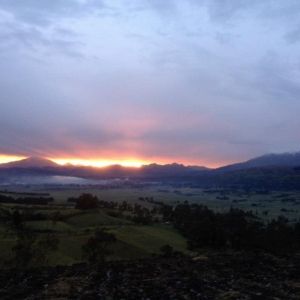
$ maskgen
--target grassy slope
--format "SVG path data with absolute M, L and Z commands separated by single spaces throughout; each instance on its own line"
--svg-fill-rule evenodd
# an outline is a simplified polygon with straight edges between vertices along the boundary
M 290 219 L 300 219 L 300 205 L 295 205 L 292 203 L 282 203 L 280 198 L 276 197 L 283 192 L 272 192 L 266 195 L 261 195 L 253 193 L 249 195 L 243 191 L 237 191 L 226 194 L 229 200 L 221 200 L 216 198 L 222 196 L 219 192 L 211 193 L 204 193 L 204 189 L 194 188 L 176 188 L 168 186 L 155 186 L 137 189 L 133 188 L 116 188 L 104 189 L 84 187 L 80 188 L 72 187 L 65 188 L 49 189 L 46 186 L 38 191 L 48 193 L 56 200 L 55 203 L 66 204 L 69 197 L 77 197 L 82 193 L 90 193 L 96 196 L 101 200 L 111 201 L 121 203 L 125 201 L 132 204 L 137 203 L 148 208 L 152 208 L 153 204 L 143 201 L 138 200 L 139 197 L 153 197 L 155 201 L 162 201 L 167 204 L 174 205 L 178 202 L 182 203 L 187 200 L 190 204 L 195 203 L 207 205 L 211 209 L 217 212 L 225 212 L 229 210 L 231 206 L 245 210 L 253 210 L 254 214 L 257 210 L 259 217 L 268 220 L 275 218 L 280 214 L 282 214 Z M 54 210 L 59 210 L 63 213 L 71 208 L 56 207 L 42 213 L 50 213 Z M 300 200 L 300 193 L 292 191 L 288 194 L 299 202 Z M 233 203 L 233 200 L 243 200 L 247 200 L 247 202 Z M 281 212 L 282 207 L 295 212 Z M 261 215 L 264 210 L 270 211 L 267 216 Z M 252 203 L 258 204 L 258 207 L 252 207 Z M 188 196 L 185 194 L 193 194 L 193 196 Z M 175 190 L 182 194 L 174 193 Z M 30 190 L 25 191 L 30 192 Z M 269 202 L 274 200 L 274 202 Z
M 110 225 L 112 226 L 117 225 L 130 225 L 133 223 L 129 221 L 124 219 L 114 218 L 100 211 L 100 212 L 93 213 L 95 212 L 86 213 L 74 216 L 68 218 L 66 222 L 71 225 L 78 228 L 97 227 L 97 226 Z
M 186 239 L 181 236 L 172 228 L 167 226 L 163 227 L 157 226 L 116 226 L 109 229 L 109 232 L 114 233 L 117 238 L 117 243 L 111 246 L 113 253 L 107 258 L 112 260 L 127 259 L 134 259 L 151 257 L 154 254 L 160 254 L 159 248 L 167 243 L 172 246 L 174 250 L 181 251 L 187 254 L 192 254 L 186 248 Z M 81 261 L 81 246 L 86 243 L 89 237 L 93 236 L 93 232 L 89 234 L 75 235 L 65 236 L 60 238 L 60 243 L 59 248 L 53 259 L 51 261 L 52 264 L 69 264 L 76 263 Z
M 170 226 L 165 225 L 157 226 L 139 226 L 125 219 L 115 218 L 107 215 L 103 212 L 84 212 L 72 209 L 60 212 L 63 214 L 69 213 L 70 216 L 64 221 L 59 221 L 53 224 L 51 220 L 37 221 L 30 221 L 26 222 L 26 227 L 32 230 L 52 230 L 54 234 L 60 241 L 59 247 L 50 260 L 50 265 L 68 265 L 82 261 L 81 254 L 81 248 L 93 234 L 96 227 L 103 226 L 107 227 L 109 231 L 115 234 L 117 238 L 117 243 L 112 246 L 113 253 L 108 259 L 118 260 L 121 259 L 133 259 L 150 257 L 154 254 L 160 254 L 159 248 L 164 245 L 169 244 L 176 250 L 186 252 L 186 240 L 181 236 Z M 16 239 L 16 235 L 8 235 L 7 231 L 7 226 L 0 225 L 0 233 L 2 232 L 2 239 L 0 239 L 0 247 L 1 253 L 7 252 L 5 259 L 12 256 L 11 250 Z M 47 233 L 40 233 L 41 238 Z M 47 212 L 47 209 L 43 208 L 42 212 Z M 12 228 L 9 229 L 12 233 Z
M 148 226 L 124 226 L 110 231 L 117 236 L 118 240 L 125 242 L 145 251 L 149 253 L 159 253 L 159 248 L 164 245 L 169 244 L 176 250 L 181 251 L 187 252 L 186 247 L 186 240 L 173 229 L 167 226 L 166 227 Z

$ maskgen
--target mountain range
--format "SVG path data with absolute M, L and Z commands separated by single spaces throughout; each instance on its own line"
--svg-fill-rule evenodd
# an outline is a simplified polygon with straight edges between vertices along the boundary
M 68 164 L 64 165 L 57 164 L 50 160 L 37 157 L 31 157 L 18 161 L 0 164 L 0 184 L 11 182 L 18 182 L 17 178 L 24 178 L 48 176 L 60 176 L 75 177 L 89 179 L 100 179 L 127 178 L 135 180 L 146 180 L 176 182 L 189 182 L 196 186 L 203 185 L 227 186 L 234 185 L 247 187 L 252 186 L 263 188 L 267 187 L 274 188 L 286 187 L 300 189 L 300 152 L 294 153 L 270 154 L 251 159 L 245 162 L 233 164 L 214 169 L 210 169 L 205 167 L 191 166 L 185 166 L 177 163 L 162 165 L 154 164 L 144 165 L 139 168 L 114 165 L 100 168 L 88 166 L 80 166 Z
M 147 165 L 144 165 L 140 168 L 146 170 L 150 173 L 156 174 L 157 173 L 163 174 L 164 173 L 177 173 L 184 172 L 187 170 L 192 171 L 196 171 L 213 170 L 222 171 L 226 172 L 259 167 L 274 166 L 300 166 L 300 152 L 296 152 L 294 153 L 268 154 L 254 158 L 244 162 L 229 165 L 220 167 L 215 169 L 211 169 L 203 166 L 185 166 L 182 164 L 173 163 L 173 164 L 160 165 L 155 163 Z M 52 161 L 41 157 L 28 157 L 28 158 L 16 161 L 0 164 L 0 169 L 19 168 L 90 168 L 99 169 L 95 167 L 85 167 L 81 165 L 73 165 L 69 163 L 63 166 Z M 106 170 L 106 171 L 110 169 L 133 169 L 130 167 L 123 167 L 119 165 L 113 165 L 106 167 L 100 169 Z

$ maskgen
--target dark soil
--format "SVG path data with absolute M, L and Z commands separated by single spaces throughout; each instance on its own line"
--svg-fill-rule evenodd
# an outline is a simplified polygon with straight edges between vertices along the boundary
M 0 299 L 108 299 L 152 299 L 247 299 L 251 300 L 262 299 L 287 300 L 300 299 L 300 256 L 296 255 L 278 258 L 270 255 L 258 255 L 243 254 L 231 255 L 221 254 L 208 257 L 173 259 L 160 259 L 108 262 L 103 264 L 101 271 L 97 274 L 86 264 L 81 264 L 68 267 L 60 267 L 29 270 L 10 270 L 2 271 L 0 275 Z

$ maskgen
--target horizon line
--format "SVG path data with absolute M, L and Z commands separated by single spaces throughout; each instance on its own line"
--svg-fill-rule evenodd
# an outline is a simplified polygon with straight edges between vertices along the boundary
M 111 159 L 109 160 L 85 159 L 78 159 L 74 158 L 72 159 L 47 157 L 35 155 L 31 156 L 12 155 L 0 154 L 0 165 L 16 162 L 32 158 L 33 159 L 49 160 L 53 163 L 63 166 L 69 165 L 76 166 L 81 166 L 99 168 L 105 168 L 105 167 L 118 165 L 124 167 L 130 167 L 139 168 L 143 166 L 158 165 L 162 166 L 175 164 L 178 165 L 182 165 L 185 167 L 196 167 L 205 168 L 210 170 L 225 167 L 229 165 L 242 163 L 257 158 L 265 156 L 276 155 L 281 155 L 292 154 L 290 155 L 300 154 L 300 151 L 296 151 L 290 152 L 284 151 L 286 152 L 274 153 L 269 153 L 254 157 L 243 161 L 227 162 L 224 164 L 220 164 L 216 165 L 211 163 L 209 167 L 204 164 L 191 163 L 187 164 L 179 163 L 174 161 L 169 163 L 150 162 L 139 159 L 135 159 L 131 158 L 126 160 Z
M 99 168 L 103 168 L 111 166 L 115 166 L 130 167 L 139 168 L 143 166 L 156 165 L 164 166 L 167 165 L 181 165 L 185 167 L 197 167 L 210 169 L 219 168 L 217 167 L 207 167 L 202 165 L 190 164 L 186 164 L 180 163 L 173 161 L 172 163 L 168 163 L 162 164 L 164 163 L 151 162 L 147 163 L 133 160 L 105 160 L 99 161 L 95 160 L 73 159 L 59 159 L 40 156 L 14 156 L 0 155 L 0 165 L 5 164 L 24 161 L 31 158 L 35 159 L 48 160 L 56 164 L 63 166 L 71 165 L 74 166 L 81 166 Z

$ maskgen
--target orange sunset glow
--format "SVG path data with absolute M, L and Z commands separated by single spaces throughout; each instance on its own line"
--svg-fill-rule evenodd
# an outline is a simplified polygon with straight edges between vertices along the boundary
M 148 164 L 147 163 L 139 161 L 129 160 L 94 160 L 74 159 L 60 159 L 50 158 L 52 161 L 61 165 L 69 164 L 76 165 L 90 166 L 97 167 L 105 167 L 111 165 L 116 165 L 116 164 L 128 167 L 140 167 L 144 164 Z
M 90 166 L 99 168 L 108 166 L 113 165 L 120 165 L 126 167 L 134 167 L 138 168 L 144 165 L 148 165 L 152 163 L 156 163 L 162 165 L 176 163 L 180 164 L 189 165 L 205 166 L 211 168 L 217 168 L 231 163 L 233 162 L 227 161 L 222 162 L 218 161 L 210 161 L 198 162 L 188 161 L 184 158 L 178 161 L 174 161 L 170 159 L 166 159 L 157 157 L 153 158 L 153 161 L 144 160 L 140 158 L 116 159 L 101 159 L 93 158 L 89 159 L 79 158 L 61 158 L 45 157 L 45 158 L 54 162 L 61 165 L 71 164 L 74 165 Z M 0 154 L 0 164 L 16 161 L 28 158 L 30 156 L 26 156 L 8 155 Z
M 108 160 L 102 159 L 86 159 L 66 158 L 46 158 L 58 164 L 63 165 L 67 164 L 78 165 L 88 166 L 99 167 L 105 167 L 111 165 L 116 165 L 116 164 L 128 167 L 140 167 L 144 164 L 149 164 L 149 162 L 145 161 L 131 159 L 127 160 L 114 160 L 106 159 Z M 5 163 L 16 161 L 17 161 L 28 158 L 28 156 L 16 156 L 4 155 L 0 155 L 0 164 Z
M 0 164 L 4 163 L 8 163 L 9 162 L 21 160 L 27 158 L 26 156 L 18 156 L 2 155 L 0 153 Z

